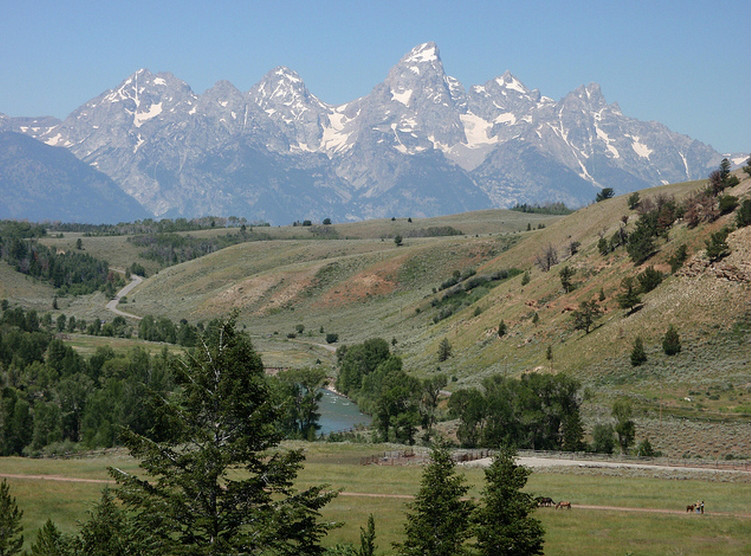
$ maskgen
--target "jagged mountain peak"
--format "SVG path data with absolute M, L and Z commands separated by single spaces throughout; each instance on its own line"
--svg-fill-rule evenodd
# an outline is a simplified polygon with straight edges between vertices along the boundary
M 406 63 L 426 63 L 440 62 L 440 57 L 439 50 L 436 44 L 432 41 L 419 44 L 402 58 L 401 62 Z
M 601 89 L 599 84 L 593 82 L 586 85 L 582 85 L 567 95 L 562 102 L 565 104 L 573 101 L 577 102 L 581 102 L 592 108 L 601 108 L 607 106 L 607 103 Z
M 432 42 L 427 42 L 416 46 L 411 51 L 404 55 L 392 69 L 389 74 L 389 78 L 393 79 L 397 76 L 407 76 L 412 75 L 420 77 L 431 76 L 436 76 L 442 79 L 445 77 L 444 70 L 437 45 Z
M 268 112 L 272 110 L 276 111 L 283 110 L 303 111 L 312 107 L 325 110 L 329 107 L 308 90 L 303 80 L 296 72 L 285 66 L 277 66 L 266 74 L 248 93 L 252 100 L 263 110 Z

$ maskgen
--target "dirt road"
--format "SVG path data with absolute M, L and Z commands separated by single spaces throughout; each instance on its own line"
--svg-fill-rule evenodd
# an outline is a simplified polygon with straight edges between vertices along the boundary
M 685 510 L 673 509 L 646 508 L 573 504 L 572 502 L 572 510 L 559 510 L 563 511 L 584 510 L 595 511 L 615 511 L 682 515 L 686 515 Z M 20 474 L 0 474 L 0 478 L 5 478 L 23 480 L 55 481 L 103 484 L 114 484 L 113 480 L 79 478 L 56 475 Z M 379 498 L 410 500 L 414 499 L 414 495 L 395 494 L 350 492 L 343 491 L 338 494 L 344 497 Z M 718 516 L 751 519 L 751 513 L 710 512 L 701 517 Z M 553 508 L 540 508 L 540 511 L 557 511 Z
M 137 320 L 142 320 L 141 316 L 136 315 L 119 310 L 117 306 L 121 298 L 125 296 L 143 281 L 143 278 L 134 274 L 131 274 L 131 282 L 128 284 L 117 293 L 113 299 L 106 304 L 106 309 L 120 316 Z

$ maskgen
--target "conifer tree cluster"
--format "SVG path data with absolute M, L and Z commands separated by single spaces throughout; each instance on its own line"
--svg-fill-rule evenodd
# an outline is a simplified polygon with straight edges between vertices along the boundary
M 530 473 L 529 469 L 514 463 L 514 451 L 505 447 L 499 451 L 485 472 L 485 485 L 478 505 L 464 498 L 468 489 L 461 476 L 456 473 L 450 453 L 445 446 L 436 446 L 431 455 L 431 460 L 423 472 L 420 489 L 409 509 L 405 526 L 405 541 L 396 547 L 400 556 L 426 555 L 437 556 L 459 556 L 469 554 L 484 556 L 529 556 L 543 553 L 544 531 L 540 522 L 532 516 L 536 503 L 530 494 L 523 491 Z M 469 550 L 473 538 L 475 551 Z

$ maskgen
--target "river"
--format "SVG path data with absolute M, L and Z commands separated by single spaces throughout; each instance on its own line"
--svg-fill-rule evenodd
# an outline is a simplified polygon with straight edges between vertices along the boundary
M 349 430 L 353 428 L 357 425 L 369 425 L 371 422 L 371 417 L 360 412 L 356 404 L 346 398 L 326 389 L 323 389 L 323 395 L 319 403 L 319 411 L 321 416 L 319 420 L 320 427 L 319 434 L 328 434 L 332 432 L 337 432 Z

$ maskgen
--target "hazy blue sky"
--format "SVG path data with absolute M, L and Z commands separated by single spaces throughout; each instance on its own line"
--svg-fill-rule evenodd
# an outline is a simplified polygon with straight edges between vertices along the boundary
M 609 103 L 618 102 L 624 114 L 643 120 L 655 120 L 725 152 L 751 150 L 751 34 L 748 29 L 751 7 L 749 0 L 625 1 L 494 1 L 276 1 L 96 1 L 0 0 L 0 112 L 13 116 L 66 115 L 86 101 L 115 86 L 139 68 L 171 72 L 200 94 L 219 80 L 226 79 L 245 92 L 275 65 L 286 65 L 299 73 L 311 91 L 324 101 L 337 105 L 368 93 L 406 52 L 423 41 L 437 42 L 446 71 L 466 85 L 481 84 L 509 70 L 527 86 L 557 100 L 580 85 L 597 81 Z

